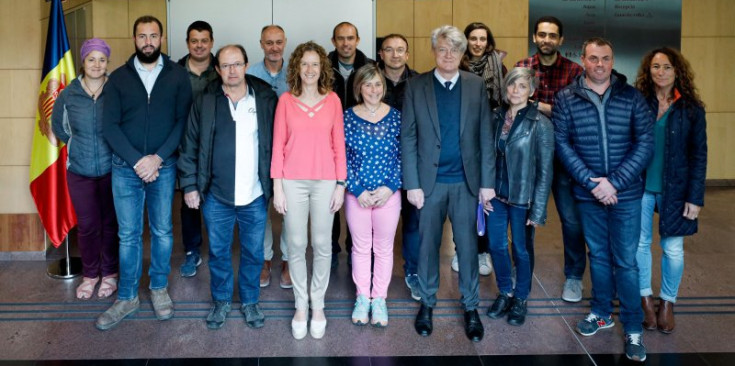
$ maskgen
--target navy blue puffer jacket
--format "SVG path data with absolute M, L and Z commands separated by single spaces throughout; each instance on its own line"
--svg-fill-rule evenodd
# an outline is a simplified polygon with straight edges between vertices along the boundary
M 556 94 L 552 115 L 555 132 L 555 153 L 559 160 L 575 181 L 574 194 L 576 199 L 588 201 L 596 200 L 590 191 L 598 185 L 589 178 L 598 177 L 607 177 L 608 181 L 616 188 L 618 200 L 623 201 L 638 199 L 642 197 L 644 186 L 642 175 L 653 155 L 654 139 L 653 128 L 654 116 L 642 95 L 634 88 L 626 83 L 626 77 L 614 71 L 611 78 L 610 94 L 603 107 L 604 121 L 600 118 L 596 105 L 588 96 L 584 82 L 585 73 L 577 77 L 574 82 Z

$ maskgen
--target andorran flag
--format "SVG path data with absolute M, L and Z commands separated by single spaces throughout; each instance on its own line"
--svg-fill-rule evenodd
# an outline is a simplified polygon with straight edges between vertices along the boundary
M 51 6 L 38 103 L 34 129 L 30 168 L 30 190 L 43 225 L 51 242 L 58 248 L 72 227 L 76 225 L 76 217 L 67 188 L 66 175 L 67 147 L 55 138 L 51 128 L 51 114 L 57 95 L 76 77 L 65 24 L 61 0 L 51 0 Z

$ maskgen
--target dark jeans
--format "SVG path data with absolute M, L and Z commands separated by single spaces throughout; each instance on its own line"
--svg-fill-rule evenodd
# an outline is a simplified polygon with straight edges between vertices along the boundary
M 78 223 L 77 240 L 82 262 L 83 277 L 94 278 L 101 276 L 106 276 L 118 273 L 119 253 L 119 247 L 117 235 L 118 227 L 112 192 L 111 173 L 98 177 L 86 177 L 67 171 L 67 183 L 70 196 L 77 216 Z
M 477 197 L 468 188 L 465 182 L 458 183 L 436 183 L 431 194 L 425 197 L 425 202 L 419 213 L 419 238 L 420 242 L 417 272 L 422 303 L 430 307 L 434 307 L 437 301 L 436 294 L 439 288 L 439 253 L 445 219 L 449 216 L 457 252 L 459 267 L 459 291 L 461 295 L 460 301 L 465 311 L 469 311 L 477 308 L 479 301 L 479 289 L 478 274 L 476 217 Z
M 577 201 L 587 244 L 589 248 L 590 270 L 592 282 L 592 292 L 591 309 L 594 314 L 605 318 L 613 313 L 613 300 L 617 291 L 620 307 L 620 320 L 626 333 L 641 333 L 643 317 L 638 284 L 638 270 L 636 258 L 640 229 L 641 199 L 621 201 L 611 206 L 605 206 L 595 201 Z
M 408 201 L 406 189 L 401 191 L 402 199 L 402 206 L 401 210 L 402 224 L 402 254 L 404 261 L 404 272 L 405 276 L 417 274 L 417 267 L 419 251 L 419 210 Z
M 334 214 L 334 219 L 332 227 L 332 253 L 335 254 L 342 252 L 339 243 L 339 238 L 341 234 L 340 213 L 339 211 Z M 346 225 L 345 249 L 349 256 L 352 252 L 352 238 L 348 226 Z
M 574 182 L 562 165 L 555 161 L 554 168 L 554 173 L 552 185 L 552 192 L 559 217 L 561 222 L 564 251 L 564 274 L 567 279 L 576 279 L 581 280 L 584 274 L 586 263 L 586 256 L 585 239 L 580 218 L 579 211 L 572 192 Z
M 529 253 L 528 247 L 533 245 L 533 234 L 529 239 L 526 234 L 533 231 L 533 226 L 527 227 L 528 209 L 509 205 L 497 199 L 492 199 L 492 205 L 494 210 L 489 213 L 487 224 L 487 232 L 490 239 L 490 250 L 493 266 L 495 270 L 496 283 L 500 292 L 504 294 L 514 293 L 514 296 L 520 299 L 527 299 L 531 289 L 532 271 L 532 260 L 533 252 Z M 512 263 L 508 249 L 508 226 L 510 226 L 512 238 Z M 516 289 L 512 288 L 512 268 L 515 264 L 516 271 Z
M 202 209 L 207 229 L 209 241 L 209 261 L 211 294 L 214 301 L 231 301 L 233 296 L 234 278 L 232 263 L 232 247 L 234 224 L 238 224 L 238 236 L 240 240 L 240 254 L 238 276 L 239 297 L 243 304 L 253 304 L 258 302 L 259 294 L 259 277 L 264 262 L 263 247 L 267 214 L 266 200 L 262 195 L 249 204 L 241 206 L 233 206 L 223 203 L 210 194 L 206 197 Z
M 182 241 L 185 253 L 194 252 L 199 253 L 202 242 L 202 223 L 201 214 L 199 209 L 192 209 L 188 207 L 184 201 L 184 193 L 182 190 L 181 194 L 182 200 L 180 212 L 181 223 Z

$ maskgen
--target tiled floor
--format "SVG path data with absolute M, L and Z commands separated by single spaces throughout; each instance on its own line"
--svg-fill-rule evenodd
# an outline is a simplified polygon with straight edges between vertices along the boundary
M 502 321 L 482 317 L 487 333 L 482 342 L 472 344 L 464 337 L 456 274 L 449 267 L 453 249 L 450 235 L 444 236 L 439 302 L 435 312 L 435 329 L 432 336 L 423 338 L 414 333 L 412 323 L 419 304 L 411 300 L 403 281 L 400 239 L 396 243 L 394 273 L 389 295 L 390 326 L 384 329 L 352 326 L 349 319 L 354 298 L 354 289 L 344 253 L 340 255 L 340 265 L 332 274 L 328 291 L 326 309 L 329 322 L 325 338 L 319 341 L 308 338 L 297 342 L 290 334 L 290 319 L 293 313 L 293 293 L 277 287 L 279 263 L 275 261 L 271 286 L 261 291 L 261 305 L 267 317 L 266 326 L 258 331 L 247 328 L 240 313 L 233 309 L 225 327 L 216 331 L 207 330 L 203 321 L 210 307 L 208 268 L 205 261 L 196 277 L 188 279 L 179 278 L 178 269 L 184 255 L 177 235 L 170 279 L 170 293 L 176 305 L 176 315 L 171 321 L 159 322 L 153 317 L 148 290 L 140 291 L 142 304 L 140 312 L 111 331 L 101 332 L 94 328 L 93 321 L 113 300 L 76 301 L 73 292 L 80 279 L 65 281 L 47 277 L 45 262 L 0 262 L 0 360 L 12 360 L 0 364 L 197 365 L 221 364 L 254 365 L 539 365 L 602 365 L 624 363 L 622 332 L 620 325 L 591 337 L 581 337 L 573 331 L 574 324 L 589 311 L 589 277 L 585 275 L 585 300 L 575 305 L 559 300 L 562 282 L 562 247 L 558 218 L 551 203 L 548 224 L 537 232 L 535 277 L 529 303 L 529 318 L 523 327 L 513 327 Z M 676 308 L 677 329 L 671 336 L 656 332 L 645 332 L 645 343 L 649 352 L 648 364 L 711 365 L 735 365 L 735 265 L 733 208 L 735 188 L 708 188 L 699 234 L 686 239 L 686 267 Z M 484 310 L 496 295 L 493 275 L 481 278 L 481 305 Z M 53 362 L 49 360 L 80 360 L 76 362 Z M 148 280 L 145 274 L 141 282 L 146 288 Z M 659 258 L 661 249 L 655 248 L 655 258 Z M 658 289 L 657 274 L 654 279 L 654 290 Z

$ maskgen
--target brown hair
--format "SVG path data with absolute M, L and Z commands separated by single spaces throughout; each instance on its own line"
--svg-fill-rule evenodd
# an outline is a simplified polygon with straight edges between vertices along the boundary
M 361 93 L 361 89 L 364 84 L 372 79 L 377 75 L 381 81 L 383 86 L 383 96 L 381 100 L 385 97 L 386 91 L 387 90 L 386 81 L 383 75 L 380 71 L 377 65 L 369 63 L 358 69 L 355 75 L 354 82 L 353 91 L 355 99 L 358 104 L 363 103 L 363 99 Z
M 599 47 L 603 47 L 606 46 L 610 47 L 613 52 L 615 51 L 611 42 L 603 38 L 599 37 L 593 37 L 588 39 L 583 43 L 582 48 L 582 57 L 586 56 L 586 49 L 588 45 L 593 44 Z
M 655 84 L 652 79 L 650 70 L 653 57 L 659 53 L 665 55 L 669 60 L 674 68 L 675 74 L 674 86 L 685 100 L 701 107 L 705 107 L 693 82 L 694 74 L 689 63 L 680 52 L 675 49 L 668 47 L 661 47 L 648 52 L 642 59 L 635 82 L 635 86 L 646 98 L 655 95 Z
M 318 83 L 318 90 L 320 94 L 326 94 L 331 92 L 334 78 L 331 63 L 324 48 L 313 41 L 308 41 L 297 46 L 295 50 L 290 55 L 287 74 L 287 81 L 291 89 L 291 94 L 295 96 L 300 96 L 302 92 L 302 83 L 300 75 L 300 64 L 304 54 L 309 51 L 317 53 L 320 60 L 320 73 Z

